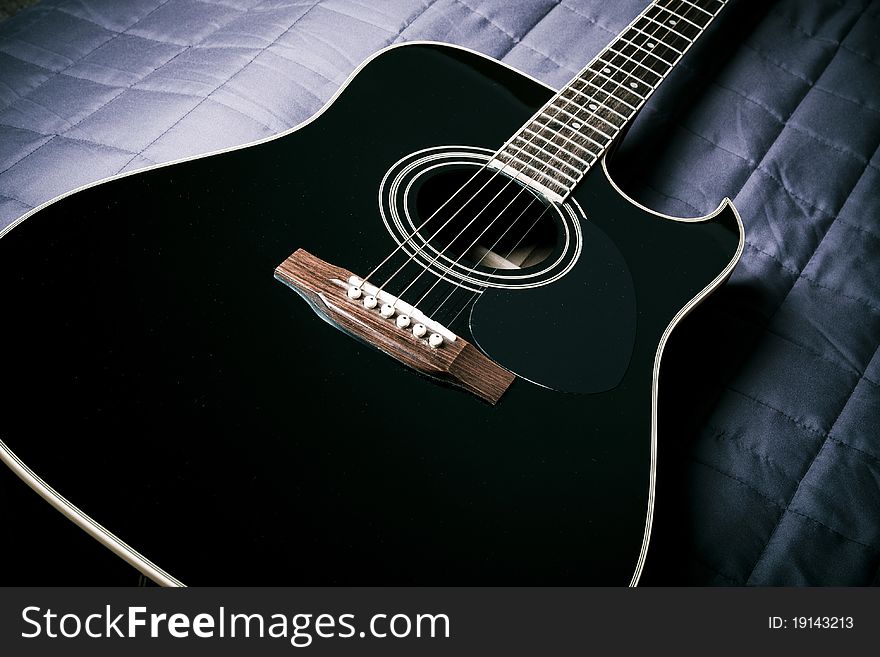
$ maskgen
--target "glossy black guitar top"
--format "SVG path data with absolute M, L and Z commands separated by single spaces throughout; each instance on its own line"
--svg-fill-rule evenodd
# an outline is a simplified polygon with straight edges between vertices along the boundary
M 356 585 L 637 584 L 650 536 L 655 472 L 657 385 L 662 347 L 674 324 L 727 276 L 742 251 L 742 224 L 727 200 L 709 217 L 680 221 L 632 203 L 610 180 L 602 158 L 561 202 L 483 165 L 555 92 L 520 73 L 470 51 L 432 43 L 389 48 L 368 61 L 316 118 L 282 136 L 240 149 L 120 177 L 61 198 L 32 214 L 0 238 L 0 279 L 4 308 L 0 420 L 5 459 L 46 495 L 82 525 L 94 518 L 93 535 L 164 583 L 211 584 Z M 419 337 L 394 308 L 383 345 L 372 340 L 363 302 L 370 290 L 305 267 L 326 290 L 310 295 L 275 272 L 298 249 L 369 282 L 386 256 L 379 280 L 402 268 L 389 289 L 436 321 Z M 465 212 L 442 227 L 442 204 L 473 177 L 485 185 L 476 205 L 493 208 L 495 193 L 517 211 L 497 226 Z M 432 373 L 418 364 L 468 344 L 477 370 Z M 498 399 L 490 399 L 483 366 L 501 376 Z M 436 347 L 428 342 L 442 328 L 450 334 Z

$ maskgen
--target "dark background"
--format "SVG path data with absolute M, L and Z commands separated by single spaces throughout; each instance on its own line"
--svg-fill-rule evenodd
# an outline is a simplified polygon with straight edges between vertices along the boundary
M 26 7 L 36 4 L 39 0 L 0 0 L 0 21 L 13 15 L 20 10 Z

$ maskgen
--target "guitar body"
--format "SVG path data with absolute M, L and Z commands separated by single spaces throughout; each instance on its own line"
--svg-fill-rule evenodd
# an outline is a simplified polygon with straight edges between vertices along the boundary
M 552 90 L 482 55 L 438 44 L 412 44 L 388 49 L 366 63 L 319 116 L 290 133 L 252 146 L 125 176 L 76 192 L 39 209 L 0 238 L 0 287 L 4 311 L 0 419 L 5 460 L 14 455 L 79 509 L 66 510 L 80 524 L 87 514 L 133 548 L 114 548 L 133 562 L 135 549 L 187 584 L 637 584 L 648 543 L 655 471 L 657 380 L 661 347 L 675 322 L 728 275 L 742 248 L 742 225 L 728 201 L 706 219 L 673 220 L 636 205 L 613 186 L 603 165 L 593 167 L 567 202 L 578 209 L 579 253 L 560 237 L 556 249 L 569 252 L 573 265 L 554 282 L 530 288 L 492 289 L 450 328 L 519 376 L 496 404 L 423 375 L 327 324 L 296 293 L 273 277 L 275 268 L 299 247 L 363 276 L 396 245 L 376 206 L 382 180 L 401 158 L 445 146 L 493 152 L 552 95 Z

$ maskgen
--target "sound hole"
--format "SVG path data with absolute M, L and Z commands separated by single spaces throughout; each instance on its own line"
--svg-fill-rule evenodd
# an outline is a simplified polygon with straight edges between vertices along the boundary
M 538 265 L 552 255 L 556 249 L 559 238 L 555 212 L 550 211 L 546 202 L 531 191 L 497 171 L 462 165 L 442 167 L 424 178 L 415 194 L 415 224 L 420 227 L 419 234 L 434 248 L 450 259 L 468 267 L 480 270 L 524 269 Z

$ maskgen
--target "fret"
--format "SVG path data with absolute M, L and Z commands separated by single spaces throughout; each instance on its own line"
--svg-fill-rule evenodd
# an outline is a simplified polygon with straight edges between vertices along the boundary
M 527 162 L 513 155 L 506 151 L 503 151 L 498 154 L 497 158 L 505 164 L 513 166 L 522 166 L 527 168 L 543 178 L 543 179 L 563 188 L 566 188 L 566 184 L 551 176 L 546 172 L 538 169 Z M 565 176 L 571 183 L 575 183 L 578 181 Z M 499 158 L 507 157 L 509 161 L 505 162 Z M 547 183 L 539 181 L 542 185 Z
M 715 7 L 714 11 L 710 12 L 714 18 L 718 13 L 724 6 L 727 0 L 704 0 L 710 3 Z
M 613 139 L 613 135 L 609 135 L 594 125 L 588 123 L 589 118 L 590 119 L 594 117 L 589 114 L 586 118 L 577 116 L 559 108 L 553 107 L 558 111 L 572 118 L 579 125 L 577 126 L 572 125 L 573 128 L 580 131 L 582 127 L 587 127 L 603 137 L 608 141 L 604 144 L 600 144 L 595 142 L 603 148 Z
M 586 94 L 570 85 L 563 90 L 560 94 L 563 98 L 565 93 L 571 92 L 579 95 L 592 102 L 596 101 L 600 109 L 606 110 L 619 118 L 622 122 L 614 124 L 619 128 L 623 126 L 630 117 L 619 112 L 609 105 L 592 96 Z M 606 94 L 606 98 L 611 96 L 610 94 Z
M 605 118 L 600 112 L 601 107 L 598 103 L 592 102 L 588 103 L 586 107 L 572 102 L 575 106 L 580 108 L 584 113 L 589 112 L 588 120 L 592 118 L 596 118 L 612 128 L 614 134 L 616 135 L 622 125 L 619 125 Z M 608 135 L 602 130 L 599 131 L 610 140 L 613 136 Z M 598 130 L 598 125 L 596 129 Z
M 678 16 L 678 18 L 691 26 L 697 30 L 697 31 L 692 40 L 698 36 L 702 31 L 705 27 L 705 25 L 702 26 L 695 22 L 688 19 L 685 15 L 678 13 L 674 13 L 667 9 L 674 15 Z
M 664 45 L 669 45 L 669 38 L 677 38 L 685 42 L 684 49 L 691 45 L 691 40 L 682 34 L 665 25 L 659 21 L 645 14 L 640 20 L 650 21 L 660 28 L 666 31 L 666 36 L 664 37 L 657 31 L 657 27 L 652 28 L 648 25 L 644 26 L 648 29 L 654 29 L 654 38 L 662 41 Z M 684 50 L 678 50 L 678 54 L 684 54 Z
M 685 22 L 697 30 L 697 36 L 703 30 L 711 19 L 707 19 L 700 15 L 693 15 L 691 20 L 688 16 L 691 12 L 690 8 L 678 6 L 674 11 L 670 6 L 664 6 L 658 2 L 657 5 L 658 9 L 665 11 L 677 20 Z M 704 20 L 702 25 L 696 21 Z
M 706 15 L 710 17 L 710 21 L 714 15 L 698 5 L 688 0 L 678 0 L 686 5 L 689 5 L 694 8 Z
M 632 93 L 617 80 L 606 75 L 601 71 L 590 68 L 584 72 L 593 74 L 593 79 L 589 81 L 594 85 L 598 82 L 601 82 L 599 88 L 606 93 L 610 94 L 627 105 L 635 110 L 642 104 L 643 98 L 637 94 Z M 633 99 L 629 97 L 625 100 L 619 96 L 621 92 L 636 97 Z M 616 86 L 610 89 L 606 89 L 605 85 L 612 81 Z M 582 81 L 588 82 L 582 78 L 577 78 Z M 602 80 L 596 80 L 598 76 Z
M 579 127 L 575 128 L 563 123 L 558 119 L 552 119 L 556 122 L 562 124 L 562 127 L 577 132 L 578 137 L 582 137 L 595 146 L 599 146 L 599 153 L 608 147 L 608 140 L 603 144 L 602 142 L 592 138 L 591 136 L 581 131 L 581 128 L 587 127 L 588 128 L 594 127 L 583 122 Z
M 546 117 L 557 124 L 561 127 L 555 129 L 547 125 L 543 125 L 537 120 L 532 123 L 541 126 L 541 130 L 546 130 L 555 135 L 562 135 L 562 130 L 567 130 L 574 135 L 584 138 L 599 149 L 595 153 L 589 148 L 590 144 L 583 142 L 574 141 L 582 151 L 592 157 L 595 161 L 607 145 L 599 143 L 580 133 L 570 126 L 552 117 Z M 566 139 L 571 142 L 573 139 Z
M 560 169 L 547 162 L 536 157 L 534 153 L 528 153 L 533 156 L 530 161 L 540 163 L 543 168 L 539 171 L 555 174 L 565 180 L 563 181 L 556 178 L 558 182 L 571 183 L 577 183 L 580 179 L 582 172 L 576 171 L 574 176 L 567 174 Z M 529 165 L 525 165 L 534 170 L 540 170 Z M 518 154 L 522 154 L 522 150 L 520 150 Z M 509 151 L 505 152 L 510 155 Z M 516 158 L 516 159 L 521 161 L 520 158 Z
M 678 14 L 660 6 L 655 6 L 652 13 L 654 14 L 653 18 L 662 23 L 669 29 L 679 34 L 689 41 L 692 42 L 699 36 L 703 28 L 688 21 Z M 651 17 L 650 13 L 646 13 L 646 17 Z
M 674 61 L 677 59 L 677 55 L 672 56 L 673 63 L 657 54 L 657 47 L 665 47 L 660 44 L 645 39 L 643 44 L 640 44 L 630 39 L 623 35 L 621 35 L 618 40 L 623 42 L 630 46 L 635 50 L 649 55 L 662 64 L 660 65 L 670 68 L 674 65 Z M 645 43 L 651 43 L 653 47 L 649 49 L 645 46 Z M 669 47 L 668 49 L 674 53 Z
M 614 55 L 623 57 L 635 65 L 649 72 L 662 78 L 667 72 L 672 67 L 663 61 L 657 62 L 656 56 L 653 61 L 648 59 L 645 55 L 640 54 L 637 49 L 628 42 L 618 39 L 613 48 L 608 51 Z M 651 54 L 648 50 L 644 52 Z
M 619 123 L 609 120 L 610 117 L 604 116 L 601 111 L 604 107 L 591 100 L 582 111 L 590 111 L 590 118 L 596 118 L 612 128 L 615 135 L 625 123 L 625 120 Z
M 620 94 L 624 93 L 629 95 L 635 97 L 635 101 L 627 98 L 626 102 L 635 110 L 646 98 L 636 92 L 632 87 L 625 84 L 625 81 L 615 79 L 614 77 L 610 77 L 608 73 L 613 76 L 614 72 L 609 70 L 605 72 L 608 67 L 604 67 L 600 70 L 596 70 L 592 68 L 587 69 L 588 72 L 600 77 L 617 85 L 614 89 L 605 89 L 605 82 L 602 83 L 602 89 L 608 91 L 618 99 L 623 99 Z
M 542 172 L 546 174 L 557 174 L 570 182 L 577 182 L 580 178 L 582 171 L 576 167 L 569 165 L 565 165 L 574 173 L 567 172 L 552 164 L 539 156 L 540 150 L 537 146 L 530 144 L 523 146 L 514 146 L 512 141 L 504 152 L 508 155 L 520 161 L 524 164 L 529 164 L 534 170 Z M 519 134 L 513 140 L 524 139 Z M 538 152 L 532 152 L 526 149 L 529 147 Z M 562 181 L 557 178 L 558 183 Z M 540 165 L 540 168 L 533 165 Z
M 694 13 L 688 8 L 677 4 L 674 9 L 670 6 L 672 0 L 655 0 L 645 12 L 645 16 L 651 16 L 660 22 L 677 31 L 692 42 L 702 31 L 711 19 L 706 19 L 705 24 L 701 26 L 692 19 L 701 20 L 702 16 Z
M 631 29 L 639 33 L 645 37 L 647 43 L 648 41 L 659 42 L 663 46 L 675 52 L 679 56 L 683 55 L 683 51 L 678 49 L 671 45 L 662 41 L 655 35 L 649 34 L 645 32 L 635 24 L 629 29 Z
M 617 136 L 616 135 L 619 131 L 619 127 L 605 118 L 595 110 L 592 110 L 591 118 L 596 118 L 612 128 L 613 135 Z M 604 135 L 608 137 L 609 139 L 613 139 L 613 136 L 609 136 L 605 134 L 604 130 L 600 130 L 597 125 L 595 129 L 600 131 Z
M 588 135 L 580 131 L 580 128 L 576 129 L 569 125 L 563 124 L 555 119 L 553 120 L 561 124 L 561 129 L 554 131 L 558 133 L 562 130 L 567 130 L 590 143 L 581 143 L 580 148 L 590 155 L 597 156 L 608 146 L 608 142 L 602 143 L 594 139 Z M 590 144 L 598 149 L 598 153 L 594 154 L 588 147 Z M 553 129 L 548 126 L 547 129 L 552 131 Z
M 522 131 L 529 131 L 547 141 L 553 142 L 552 138 L 548 140 L 540 131 L 545 130 L 553 136 L 561 136 L 561 131 L 566 129 L 573 132 L 577 131 L 566 122 L 553 116 L 541 111 Z M 580 152 L 576 153 L 572 153 L 567 150 L 563 151 L 568 155 L 584 164 L 586 162 L 579 156 L 585 154 L 580 151 L 586 151 L 587 155 L 595 157 L 599 153 L 594 153 L 585 147 L 584 143 L 574 142 Z M 557 123 L 560 127 L 555 129 L 549 125 L 550 121 Z M 580 120 L 576 120 L 575 123 L 580 124 Z M 563 147 L 559 144 L 556 144 L 557 147 Z
M 575 173 L 576 178 L 581 173 L 580 169 L 569 162 L 562 159 L 556 154 L 551 153 L 541 146 L 530 140 L 527 140 L 518 134 L 511 143 L 511 146 L 515 146 L 520 153 L 524 151 L 532 155 L 537 155 L 537 153 L 532 153 L 530 149 L 537 151 L 558 162 L 564 167 Z M 568 177 L 567 172 L 551 163 L 540 160 L 545 164 L 562 175 Z M 516 146 L 515 143 L 517 140 L 522 141 L 522 145 Z M 563 148 L 562 153 L 569 154 Z
M 606 100 L 609 97 L 633 111 L 637 111 L 637 107 L 632 105 L 621 99 L 611 94 L 611 91 L 598 86 L 592 81 L 583 79 L 582 77 L 579 77 L 571 83 L 581 82 L 592 87 L 597 91 L 606 94 Z M 609 103 L 605 103 L 606 107 Z
M 498 154 L 497 159 L 505 165 L 513 168 L 530 177 L 539 176 L 544 180 L 539 180 L 540 184 L 549 187 L 549 183 L 565 189 L 566 189 L 574 184 L 578 181 L 568 179 L 568 177 L 562 176 L 563 180 L 553 176 L 549 172 L 538 169 L 522 159 L 518 158 L 506 151 L 504 151 Z M 507 158 L 506 161 L 501 158 Z
M 490 165 L 496 168 L 510 167 L 513 177 L 556 201 L 564 199 L 583 176 L 603 155 L 636 113 L 724 6 L 727 0 L 655 0 L 537 113 L 496 154 Z
M 578 135 L 589 141 L 600 149 L 600 152 L 606 148 L 608 144 L 607 142 L 604 144 L 579 131 L 581 128 L 575 129 L 567 124 L 562 122 L 557 119 L 553 117 L 547 117 L 560 124 L 563 128 L 571 130 L 576 130 Z
M 555 105 L 551 107 L 569 116 L 576 122 L 581 123 L 585 123 L 593 118 L 598 118 L 613 128 L 616 135 L 617 127 L 601 118 L 600 116 L 596 115 L 594 111 L 589 111 L 585 108 L 573 103 L 569 103 L 577 108 L 575 115 Z M 613 139 L 613 135 L 609 135 L 597 126 L 591 125 L 594 130 L 609 140 Z M 578 115 L 577 112 L 583 112 L 588 115 L 584 117 Z
M 567 154 L 582 164 L 586 168 L 592 165 L 596 160 L 596 156 L 590 151 L 585 151 L 594 157 L 589 161 L 585 160 L 579 157 L 567 149 L 564 150 Z M 560 148 L 564 147 L 547 138 L 543 135 L 527 127 L 522 131 L 542 140 L 547 143 L 555 145 Z M 553 133 L 553 135 L 562 139 L 568 142 L 583 152 L 583 145 L 567 137 L 560 132 Z M 540 130 L 550 130 L 547 126 L 542 126 L 536 122 L 533 122 L 532 125 L 538 125 Z
M 599 57 L 599 61 L 614 67 L 628 75 L 636 77 L 649 86 L 652 87 L 659 83 L 662 78 L 662 74 L 658 73 L 638 62 L 633 60 L 619 52 L 609 51 L 613 57 L 619 57 L 625 61 L 621 62 L 613 61 L 608 61 L 607 54 Z M 637 67 L 642 69 L 642 73 L 637 72 Z M 632 66 L 628 69 L 624 67 L 630 65 Z

